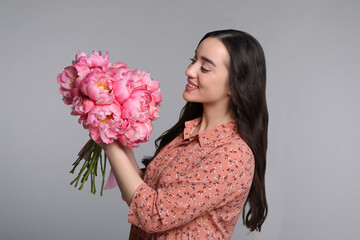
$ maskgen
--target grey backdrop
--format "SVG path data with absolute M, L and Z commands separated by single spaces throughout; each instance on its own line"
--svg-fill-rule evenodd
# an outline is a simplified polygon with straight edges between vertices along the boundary
M 261 42 L 267 56 L 268 78 L 267 96 L 270 117 L 267 180 L 267 192 L 269 213 L 261 233 L 249 233 L 239 221 L 232 239 L 279 239 L 283 240 L 324 239 L 359 239 L 360 192 L 359 183 L 360 88 L 359 76 L 360 34 L 360 1 L 336 1 L 138 1 L 0 1 L 1 56 L 0 60 L 1 76 L 0 99 L 1 112 L 0 123 L 1 132 L 0 153 L 0 239 L 26 239 L 30 240 L 49 239 L 127 239 L 129 228 L 127 221 L 128 208 L 121 198 L 118 189 L 106 191 L 104 197 L 90 194 L 88 186 L 81 192 L 68 184 L 73 177 L 69 171 L 78 151 L 87 140 L 89 134 L 77 124 L 77 118 L 70 116 L 70 108 L 62 103 L 55 77 L 66 66 L 70 64 L 77 50 L 81 49 L 89 53 L 93 50 L 109 51 L 111 61 L 124 61 L 131 68 L 138 68 L 150 72 L 152 77 L 160 82 L 163 95 L 160 117 L 155 123 L 151 140 L 135 151 L 139 161 L 142 156 L 152 154 L 154 150 L 153 140 L 176 121 L 183 102 L 182 95 L 186 80 L 184 72 L 199 40 L 206 32 L 218 29 L 233 28 L 248 31 Z

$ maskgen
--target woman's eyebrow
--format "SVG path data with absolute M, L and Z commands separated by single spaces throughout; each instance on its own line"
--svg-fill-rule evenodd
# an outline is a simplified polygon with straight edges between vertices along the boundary
M 206 57 L 202 56 L 200 58 L 205 61 L 211 64 L 215 67 L 216 67 L 215 63 L 213 61 Z M 197 55 L 197 51 L 195 51 L 195 55 Z
M 215 63 L 209 59 L 203 56 L 201 56 L 201 60 L 202 59 L 207 62 L 211 64 L 215 67 L 216 67 Z

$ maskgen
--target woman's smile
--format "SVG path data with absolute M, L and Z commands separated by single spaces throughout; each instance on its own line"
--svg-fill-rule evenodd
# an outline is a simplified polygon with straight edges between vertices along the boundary
M 199 88 L 200 87 L 196 86 L 196 84 L 189 80 L 188 79 L 188 84 L 186 86 L 185 90 L 188 91 L 193 91 Z

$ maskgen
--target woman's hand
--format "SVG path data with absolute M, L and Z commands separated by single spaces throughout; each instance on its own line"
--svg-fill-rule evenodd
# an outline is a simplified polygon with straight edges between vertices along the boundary
M 133 165 L 136 171 L 142 176 L 142 172 L 139 167 L 135 158 L 133 151 L 127 148 L 119 142 L 117 141 L 112 142 L 114 143 L 107 144 L 103 142 L 102 143 L 98 143 L 99 146 L 102 147 L 107 155 L 109 151 L 117 151 L 116 149 L 119 148 L 123 151 L 124 151 L 127 156 Z
M 103 142 L 99 143 L 97 143 L 100 147 L 104 149 L 105 153 L 111 149 L 114 148 L 122 148 L 120 149 L 126 148 L 117 141 L 114 141 L 114 142 L 107 144 Z

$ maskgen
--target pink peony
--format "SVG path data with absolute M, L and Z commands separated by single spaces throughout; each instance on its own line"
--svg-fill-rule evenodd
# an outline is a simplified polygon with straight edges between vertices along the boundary
M 149 140 L 150 134 L 152 131 L 152 123 L 149 119 L 144 122 L 138 122 L 130 124 L 129 125 L 127 130 L 125 134 L 121 134 L 117 136 L 119 142 L 123 145 L 129 149 L 133 149 L 136 147 L 138 147 L 140 143 L 145 142 Z
M 72 110 L 71 114 L 74 115 L 78 115 L 83 116 L 85 115 L 94 107 L 95 103 L 91 100 L 87 98 L 80 96 L 75 96 L 73 100 L 72 106 Z
M 152 98 L 152 101 L 150 105 L 150 119 L 153 120 L 157 120 L 155 119 L 159 118 L 159 109 L 157 108 L 162 100 L 162 93 L 157 91 L 151 94 Z
M 134 88 L 138 88 L 138 87 L 147 89 L 151 94 L 159 89 L 159 82 L 155 81 L 154 81 L 151 79 L 149 74 L 140 70 L 137 69 L 133 71 L 137 76 L 137 80 L 135 84 L 134 83 Z
M 112 89 L 112 78 L 109 77 L 106 72 L 103 72 L 99 70 L 94 70 L 94 71 L 88 74 L 83 80 L 80 84 L 80 88 L 82 93 L 86 96 L 87 96 L 96 103 L 96 104 L 101 105 L 111 104 L 114 100 L 114 95 L 111 93 Z
M 91 69 L 85 64 L 78 63 L 73 65 L 72 66 L 77 70 L 78 76 L 78 78 L 81 83 L 81 80 L 85 77 L 87 77 L 85 76 L 93 70 Z
M 116 76 L 116 81 L 113 82 L 113 93 L 117 101 L 122 104 L 124 101 L 128 99 L 132 92 L 134 88 L 134 83 L 135 83 L 137 79 L 137 75 L 135 75 L 132 71 L 128 71 Z
M 150 118 L 150 105 L 152 101 L 152 97 L 150 93 L 147 91 L 143 89 L 136 89 L 134 90 L 133 90 L 130 96 L 122 105 L 123 106 L 122 113 L 123 118 L 127 119 L 131 122 L 135 122 L 138 121 L 143 122 Z
M 72 66 L 67 66 L 57 77 L 57 81 L 60 86 L 59 92 L 63 95 L 63 102 L 68 105 L 72 104 L 73 99 L 73 95 L 72 93 L 74 86 L 75 81 L 78 77 L 78 74 L 76 68 Z
M 86 56 L 86 53 L 82 51 L 78 51 L 76 55 L 76 58 L 74 64 L 78 64 L 78 63 L 86 65 L 90 68 L 102 67 L 106 67 L 109 65 L 110 61 L 109 56 L 109 52 L 106 52 L 106 55 L 104 56 L 101 51 L 94 51 L 88 56 Z
M 94 106 L 89 113 L 85 124 L 88 125 L 91 137 L 95 142 L 99 143 L 101 142 L 110 143 L 116 140 L 116 136 L 119 134 L 126 123 L 121 118 L 121 107 L 118 103 L 114 103 L 110 105 L 100 106 Z

